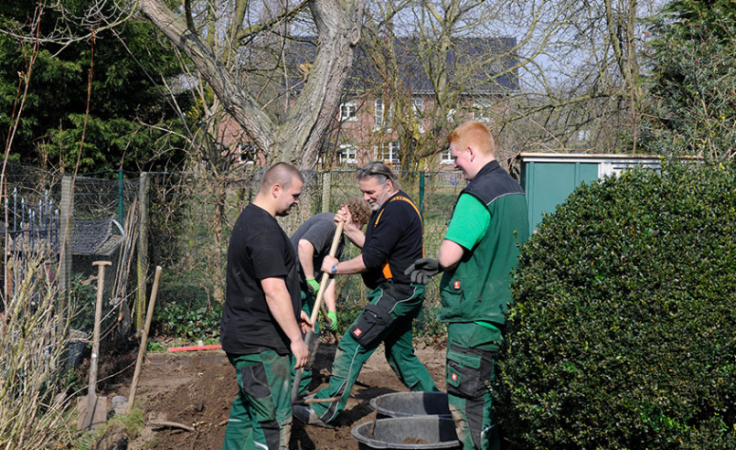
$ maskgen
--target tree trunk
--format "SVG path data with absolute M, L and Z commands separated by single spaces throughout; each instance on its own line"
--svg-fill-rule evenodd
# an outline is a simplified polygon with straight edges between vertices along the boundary
M 218 59 L 209 46 L 193 31 L 187 28 L 185 20 L 175 14 L 160 0 L 140 0 L 140 11 L 178 47 L 190 57 L 203 77 L 210 85 L 226 111 L 238 122 L 266 157 L 268 164 L 280 161 L 290 162 L 301 169 L 311 169 L 316 166 L 319 150 L 339 105 L 342 90 L 352 63 L 355 46 L 358 42 L 366 0 L 356 0 L 340 2 L 333 0 L 310 0 L 308 4 L 317 27 L 318 49 L 303 89 L 282 124 L 276 124 L 264 111 L 253 95 L 241 88 L 235 77 Z

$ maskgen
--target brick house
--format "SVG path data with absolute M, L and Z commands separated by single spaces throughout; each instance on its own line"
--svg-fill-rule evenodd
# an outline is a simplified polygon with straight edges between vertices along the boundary
M 422 142 L 425 154 L 420 158 L 414 157 L 416 167 L 423 170 L 449 170 L 453 168 L 448 149 L 438 151 L 438 147 L 444 147 L 444 136 L 436 138 L 431 137 L 442 133 L 432 133 L 433 117 L 437 117 L 435 90 L 416 48 L 417 42 L 409 38 L 396 38 L 393 47 L 400 73 L 398 77 L 382 76 L 370 62 L 367 51 L 360 47 L 356 52 L 355 61 L 344 90 L 343 99 L 336 114 L 334 128 L 327 136 L 319 162 L 323 169 L 354 168 L 373 160 L 381 160 L 398 168 L 406 154 L 407 142 Z M 490 122 L 492 116 L 505 108 L 509 92 L 519 91 L 518 72 L 515 68 L 517 61 L 513 51 L 517 44 L 515 38 L 458 38 L 447 55 L 448 83 L 455 83 L 453 77 L 462 78 L 462 86 L 452 85 L 459 93 L 456 106 L 447 111 L 447 129 L 470 119 Z M 239 127 L 231 120 L 223 131 L 224 143 L 234 155 L 245 155 L 250 148 Z M 308 60 L 310 45 L 304 47 L 289 65 L 296 67 Z M 473 72 L 457 75 L 464 67 L 474 67 Z M 247 158 L 236 156 L 245 163 Z M 390 83 L 393 88 L 383 88 Z M 477 62 L 488 59 L 489 63 Z

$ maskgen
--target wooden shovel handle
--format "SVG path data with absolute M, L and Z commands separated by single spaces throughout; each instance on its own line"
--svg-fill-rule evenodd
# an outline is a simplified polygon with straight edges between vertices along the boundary
M 113 265 L 108 261 L 96 261 L 91 264 L 98 267 L 97 293 L 95 311 L 95 316 L 93 334 L 93 344 L 90 365 L 89 388 L 89 396 L 95 395 L 98 370 L 98 366 L 100 339 L 104 287 L 105 267 Z
M 310 319 L 312 323 L 316 322 L 320 309 L 326 288 L 331 274 L 323 273 L 321 278 L 320 287 L 316 299 L 314 307 L 312 311 Z M 329 256 L 334 257 L 336 253 L 340 238 L 342 234 L 344 226 L 344 222 L 340 222 L 337 226 L 331 245 L 329 253 Z
M 320 309 L 326 288 L 329 281 L 329 274 L 323 272 L 321 280 L 320 286 L 310 319 L 313 324 L 315 323 L 319 315 Z M 337 226 L 331 245 L 329 253 L 329 256 L 334 257 L 336 253 L 340 238 L 342 234 L 344 226 L 344 222 L 340 222 Z M 292 387 L 292 402 L 297 401 L 298 392 L 303 373 L 303 368 L 301 368 L 296 371 Z M 318 337 L 314 337 L 314 333 L 308 332 L 306 336 L 305 342 L 308 348 L 312 339 Z

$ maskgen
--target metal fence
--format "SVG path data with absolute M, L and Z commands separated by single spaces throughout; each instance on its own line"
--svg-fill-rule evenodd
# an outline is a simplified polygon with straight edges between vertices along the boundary
M 224 300 L 226 255 L 231 229 L 240 212 L 256 195 L 264 169 L 252 168 L 217 175 L 212 172 L 156 173 L 124 178 L 112 175 L 108 178 L 76 177 L 73 184 L 73 217 L 76 222 L 100 220 L 101 227 L 78 227 L 77 231 L 107 229 L 121 240 L 116 251 L 104 256 L 115 264 L 108 272 L 107 302 L 105 308 L 109 334 L 121 321 L 130 323 L 136 295 L 145 300 L 146 292 L 137 290 L 148 282 L 147 277 L 158 264 L 164 268 L 158 299 L 162 307 L 170 302 L 187 302 L 212 307 Z M 9 165 L 5 174 L 9 195 L 2 215 L 10 244 L 33 227 L 35 237 L 53 244 L 53 254 L 59 255 L 61 235 L 62 175 L 22 166 Z M 465 184 L 458 172 L 400 172 L 399 178 L 402 189 L 414 199 L 424 219 L 425 255 L 436 255 L 458 194 Z M 344 200 L 361 196 L 357 181 L 357 171 L 304 172 L 305 184 L 298 213 L 279 221 L 289 235 L 314 212 L 335 211 Z M 77 255 L 73 259 L 73 278 L 72 289 L 79 311 L 78 327 L 84 331 L 91 329 L 90 317 L 94 309 L 94 283 L 91 262 L 102 257 L 94 254 Z M 344 310 L 357 313 L 365 302 L 367 293 L 358 275 L 338 278 L 338 290 Z M 434 317 L 438 308 L 437 279 L 427 289 L 427 317 Z M 358 255 L 359 249 L 347 244 L 344 259 Z M 13 246 L 5 243 L 4 254 L 13 257 Z M 141 232 L 144 249 L 137 244 Z M 9 272 L 4 261 L 3 275 Z M 58 259 L 51 264 L 56 271 Z
M 164 268 L 159 298 L 163 304 L 170 302 L 187 302 L 210 307 L 224 300 L 226 255 L 231 229 L 240 212 L 256 195 L 262 175 L 262 169 L 250 169 L 216 177 L 205 173 L 151 174 L 149 247 L 151 266 L 160 265 Z M 447 227 L 455 200 L 465 184 L 459 172 L 400 172 L 399 177 L 402 189 L 414 199 L 424 219 L 425 255 L 435 256 Z M 291 234 L 303 220 L 318 212 L 335 211 L 341 203 L 351 198 L 361 196 L 357 181 L 357 171 L 334 171 L 325 173 L 305 172 L 305 185 L 298 212 L 280 221 L 287 234 Z M 365 304 L 367 293 L 358 275 L 338 278 L 338 292 L 343 309 L 349 312 L 346 321 Z M 439 306 L 437 291 L 438 279 L 428 285 L 425 307 L 427 319 L 435 317 Z M 344 259 L 358 255 L 359 249 L 347 244 Z
M 129 324 L 125 312 L 129 312 L 130 292 L 135 289 L 135 281 L 130 278 L 130 263 L 133 257 L 137 233 L 135 215 L 137 208 L 138 180 L 110 180 L 86 177 L 73 177 L 32 167 L 9 163 L 5 168 L 3 188 L 7 195 L 0 206 L 0 216 L 2 221 L 0 245 L 2 252 L 0 276 L 2 280 L 2 305 L 6 305 L 15 295 L 28 275 L 45 280 L 32 285 L 45 287 L 50 283 L 57 292 L 65 291 L 65 296 L 59 298 L 56 311 L 64 317 L 71 317 L 71 327 L 83 335 L 92 331 L 96 283 L 92 276 L 97 273 L 91 264 L 93 260 L 108 259 L 114 263 L 113 270 L 108 269 L 104 323 L 107 336 L 125 333 Z M 75 226 L 68 242 L 64 237 L 64 217 L 73 216 Z M 34 293 L 29 297 L 32 301 L 38 295 Z M 104 243 L 112 250 L 106 253 Z M 104 226 L 92 226 L 97 221 Z

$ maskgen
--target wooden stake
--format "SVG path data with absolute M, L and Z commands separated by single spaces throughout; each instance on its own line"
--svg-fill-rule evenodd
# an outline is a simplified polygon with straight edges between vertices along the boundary
M 146 319 L 144 328 L 142 332 L 140 348 L 137 360 L 133 379 L 127 404 L 126 413 L 130 413 L 133 407 L 135 398 L 136 390 L 140 373 L 142 362 L 146 353 L 147 339 L 153 315 L 162 268 L 157 265 L 155 272 L 154 281 L 148 307 Z

